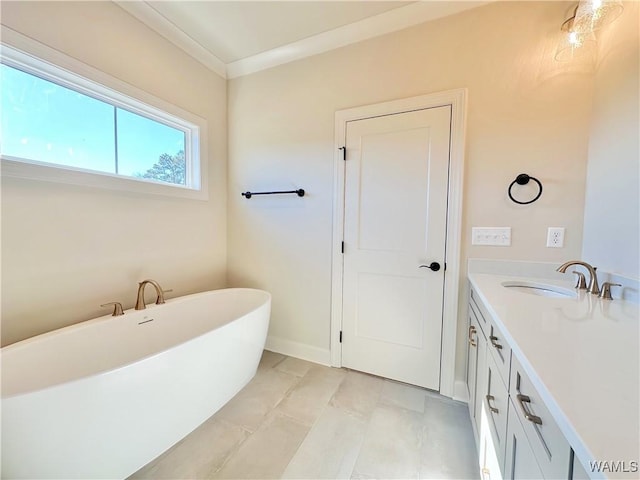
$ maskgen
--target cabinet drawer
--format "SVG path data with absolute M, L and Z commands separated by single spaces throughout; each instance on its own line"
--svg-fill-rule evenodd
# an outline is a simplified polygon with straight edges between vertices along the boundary
M 522 424 L 525 433 L 545 478 L 556 479 L 569 479 L 571 460 L 571 449 L 567 441 L 544 404 L 540 396 L 519 363 L 515 356 L 512 361 L 510 386 L 510 393 L 515 409 L 516 415 Z
M 508 388 L 510 383 L 511 349 L 510 345 L 505 340 L 501 331 L 495 324 L 492 318 L 488 319 L 487 344 L 487 348 L 491 353 L 496 363 L 497 369 L 506 387 Z
M 470 303 L 469 301 L 470 308 L 473 308 L 475 314 L 478 319 L 478 322 L 480 326 L 485 333 L 487 332 L 487 320 L 490 318 L 485 308 L 474 289 L 470 286 Z
M 511 349 L 507 342 L 503 338 L 503 336 L 475 291 L 471 287 L 470 294 L 470 314 L 475 314 L 479 325 L 483 331 L 487 340 L 487 348 L 494 357 L 498 371 L 501 376 L 505 386 L 509 387 L 509 376 Z

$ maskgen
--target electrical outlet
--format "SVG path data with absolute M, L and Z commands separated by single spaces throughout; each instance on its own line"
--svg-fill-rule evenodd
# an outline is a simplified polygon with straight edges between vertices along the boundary
M 563 227 L 549 227 L 548 229 L 546 246 L 553 248 L 562 248 L 564 244 L 564 240 L 565 228 Z
M 472 227 L 472 245 L 503 246 L 511 246 L 511 227 Z

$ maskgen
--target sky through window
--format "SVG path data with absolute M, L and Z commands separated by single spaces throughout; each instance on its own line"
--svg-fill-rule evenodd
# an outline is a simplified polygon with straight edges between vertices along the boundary
M 2 64 L 0 72 L 1 90 L 1 154 L 13 157 L 135 177 L 143 176 L 156 165 L 164 154 L 184 160 L 186 139 L 183 131 L 107 103 L 6 65 Z M 161 178 L 146 177 L 157 180 Z

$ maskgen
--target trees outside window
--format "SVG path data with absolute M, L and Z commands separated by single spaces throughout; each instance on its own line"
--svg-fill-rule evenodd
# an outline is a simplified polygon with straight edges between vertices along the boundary
M 139 174 L 141 173 L 136 174 L 137 177 L 155 180 L 175 184 L 185 185 L 186 164 L 185 159 L 184 152 L 182 149 L 174 155 L 170 155 L 166 153 L 161 154 L 157 162 L 149 169 L 145 173 Z

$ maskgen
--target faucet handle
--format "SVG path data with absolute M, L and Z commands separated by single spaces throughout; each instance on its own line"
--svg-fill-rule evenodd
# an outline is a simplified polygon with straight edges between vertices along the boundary
M 606 282 L 604 282 L 602 286 L 602 290 L 599 296 L 601 298 L 605 300 L 611 300 L 613 299 L 611 295 L 610 288 L 610 287 L 615 286 L 622 286 L 621 284 Z
M 122 305 L 120 302 L 110 302 L 105 304 L 99 305 L 102 307 L 107 307 L 113 305 L 114 307 L 113 311 L 112 316 L 119 316 L 124 315 L 124 313 Z
M 578 276 L 576 285 L 575 286 L 576 289 L 582 289 L 586 290 L 587 288 L 585 276 L 583 273 L 576 271 L 571 272 L 575 274 Z
M 157 295 L 156 302 L 154 303 L 159 304 L 163 304 L 165 303 L 164 298 L 164 294 L 167 293 L 173 292 L 173 289 L 169 289 L 165 290 L 161 290 L 163 295 L 161 299 L 160 295 Z
M 596 272 L 598 267 L 593 266 L 592 269 L 593 269 L 593 273 L 591 275 L 590 281 L 588 286 L 588 290 L 590 294 L 597 295 L 600 293 L 600 289 L 598 285 L 597 272 Z

